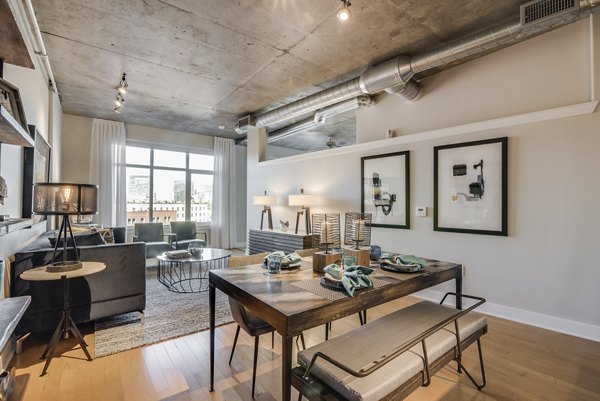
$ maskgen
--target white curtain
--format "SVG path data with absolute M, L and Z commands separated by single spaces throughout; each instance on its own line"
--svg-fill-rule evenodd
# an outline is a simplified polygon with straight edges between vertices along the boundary
M 235 145 L 233 140 L 225 138 L 215 137 L 214 142 L 214 165 L 213 188 L 212 218 L 211 227 L 211 247 L 230 249 L 235 247 L 236 239 L 236 211 L 235 202 L 236 198 L 235 177 Z
M 89 179 L 91 184 L 98 184 L 98 223 L 107 226 L 126 226 L 126 133 L 124 123 L 120 122 L 97 119 L 93 119 L 92 128 L 92 137 L 90 151 Z

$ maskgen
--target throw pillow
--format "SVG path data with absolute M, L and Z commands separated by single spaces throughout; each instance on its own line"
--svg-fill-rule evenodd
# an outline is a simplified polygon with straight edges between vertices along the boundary
M 106 244 L 113 244 L 115 243 L 114 238 L 113 229 L 111 228 L 101 228 L 97 230 L 104 240 Z

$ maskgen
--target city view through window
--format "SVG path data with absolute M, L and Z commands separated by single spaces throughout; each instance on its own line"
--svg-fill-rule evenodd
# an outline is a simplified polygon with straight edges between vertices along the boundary
M 173 221 L 185 221 L 210 222 L 212 210 L 213 156 L 184 152 L 172 151 L 132 146 L 127 146 L 126 153 L 127 169 L 126 173 L 127 191 L 127 224 L 132 225 L 136 223 L 157 222 L 167 224 Z

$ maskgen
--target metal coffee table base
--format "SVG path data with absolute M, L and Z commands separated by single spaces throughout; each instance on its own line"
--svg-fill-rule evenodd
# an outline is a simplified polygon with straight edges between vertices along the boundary
M 208 271 L 215 269 L 225 268 L 225 259 L 209 260 L 191 260 L 187 259 L 182 261 L 174 260 L 159 260 L 157 275 L 158 281 L 167 287 L 170 291 L 178 293 L 198 293 L 208 291 Z

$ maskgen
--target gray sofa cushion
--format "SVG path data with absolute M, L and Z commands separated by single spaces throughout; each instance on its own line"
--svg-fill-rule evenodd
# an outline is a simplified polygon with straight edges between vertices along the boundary
M 102 245 L 107 243 L 99 232 L 91 232 L 82 234 L 74 235 L 75 242 L 78 247 L 83 246 L 87 246 Z M 57 239 L 56 237 L 49 237 L 48 239 L 52 248 L 58 241 L 58 247 L 62 249 L 64 240 L 62 237 Z M 67 247 L 73 247 L 72 240 L 68 235 L 67 240 Z

